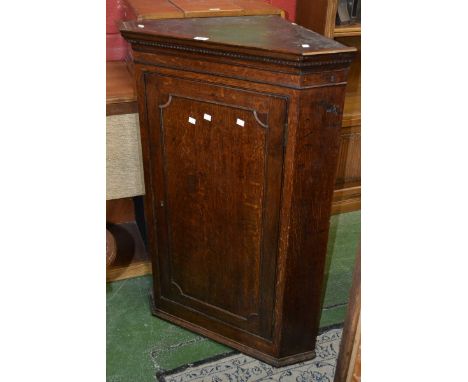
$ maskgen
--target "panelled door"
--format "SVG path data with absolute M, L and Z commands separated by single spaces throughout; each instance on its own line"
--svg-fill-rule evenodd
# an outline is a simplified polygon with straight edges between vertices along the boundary
M 275 274 L 278 243 L 287 102 L 284 97 L 147 72 L 144 76 L 147 105 L 147 122 L 150 145 L 150 185 L 146 191 L 151 193 L 156 229 L 155 236 L 159 285 L 155 285 L 155 302 L 180 315 L 185 311 L 220 321 L 270 339 L 275 295 Z

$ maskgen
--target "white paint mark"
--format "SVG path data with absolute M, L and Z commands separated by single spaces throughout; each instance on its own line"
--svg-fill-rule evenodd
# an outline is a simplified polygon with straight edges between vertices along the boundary
M 138 26 L 137 24 L 138 28 L 142 28 L 146 27 L 142 24 L 138 24 Z
M 310 45 L 308 44 L 302 44 L 302 48 L 310 48 Z
M 204 115 L 204 119 L 208 121 L 211 121 L 212 119 L 211 115 L 205 113 Z
M 209 37 L 197 36 L 192 39 L 204 41 L 209 40 Z
M 245 123 L 245 121 L 241 119 L 238 118 L 236 122 L 237 124 L 238 125 L 244 127 Z
M 191 117 L 189 117 L 188 120 L 188 122 L 195 125 L 196 123 L 196 119 Z
M 218 11 L 222 9 L 219 8 L 209 8 L 210 11 Z

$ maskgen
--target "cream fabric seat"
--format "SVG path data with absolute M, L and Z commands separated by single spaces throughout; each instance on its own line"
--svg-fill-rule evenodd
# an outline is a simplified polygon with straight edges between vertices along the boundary
M 116 199 L 141 195 L 145 193 L 139 125 L 138 113 L 114 115 L 106 116 L 106 200 Z

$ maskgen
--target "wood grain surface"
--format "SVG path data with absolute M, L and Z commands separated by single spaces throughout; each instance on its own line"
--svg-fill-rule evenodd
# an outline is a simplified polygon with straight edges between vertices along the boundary
M 184 18 L 184 12 L 170 1 L 168 0 L 127 0 L 128 5 L 136 16 L 138 21 L 147 20 L 157 19 L 176 18 Z
M 276 16 L 251 17 L 146 21 L 143 28 L 126 22 L 122 33 L 132 44 L 138 95 L 146 192 L 145 199 L 145 215 L 148 229 L 148 247 L 152 258 L 154 311 L 156 315 L 233 347 L 276 366 L 289 364 L 313 358 L 318 329 L 329 224 L 337 164 L 347 75 L 354 50 L 293 25 Z M 304 54 L 298 43 L 307 37 L 311 54 Z M 194 40 L 202 31 L 210 35 L 207 41 Z
M 131 10 L 136 16 L 136 21 L 163 19 L 176 19 L 195 17 L 242 16 L 249 15 L 280 15 L 284 18 L 284 11 L 261 0 L 126 0 Z
M 117 251 L 116 242 L 114 236 L 109 232 L 111 231 L 106 230 L 106 267 L 108 267 L 114 262 L 116 255 Z
M 333 40 L 325 38 L 319 34 L 291 23 L 277 16 L 259 16 L 255 17 L 222 17 L 158 20 L 147 20 L 140 23 L 132 21 L 126 21 L 122 23 L 121 32 L 126 39 L 138 38 L 141 45 L 144 41 L 165 42 L 170 43 L 177 40 L 187 46 L 198 48 L 214 49 L 221 48 L 226 52 L 266 56 L 273 58 L 280 58 L 306 61 L 308 56 L 339 52 L 354 52 L 355 48 L 345 46 Z M 207 40 L 196 40 L 197 37 L 207 38 Z
M 296 22 L 300 25 L 317 32 L 327 37 L 333 37 L 333 34 L 335 26 L 335 19 L 337 7 L 337 0 L 296 0 Z
M 106 64 L 106 115 L 110 115 L 134 113 L 137 112 L 136 94 L 135 83 L 126 66 L 125 62 L 115 61 L 108 61 Z
M 239 6 L 231 0 L 169 0 L 185 13 L 185 17 L 209 17 L 214 15 L 219 16 L 236 16 L 240 15 L 243 8 Z

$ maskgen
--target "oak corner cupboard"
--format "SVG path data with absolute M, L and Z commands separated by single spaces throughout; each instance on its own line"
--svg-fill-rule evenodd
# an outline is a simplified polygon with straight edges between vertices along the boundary
M 132 45 L 140 121 L 146 192 L 145 209 L 149 249 L 153 265 L 153 311 L 155 315 L 232 347 L 275 366 L 281 366 L 313 358 L 319 321 L 325 257 L 347 75 L 355 50 L 276 16 L 194 18 L 127 22 L 121 25 L 121 33 Z

